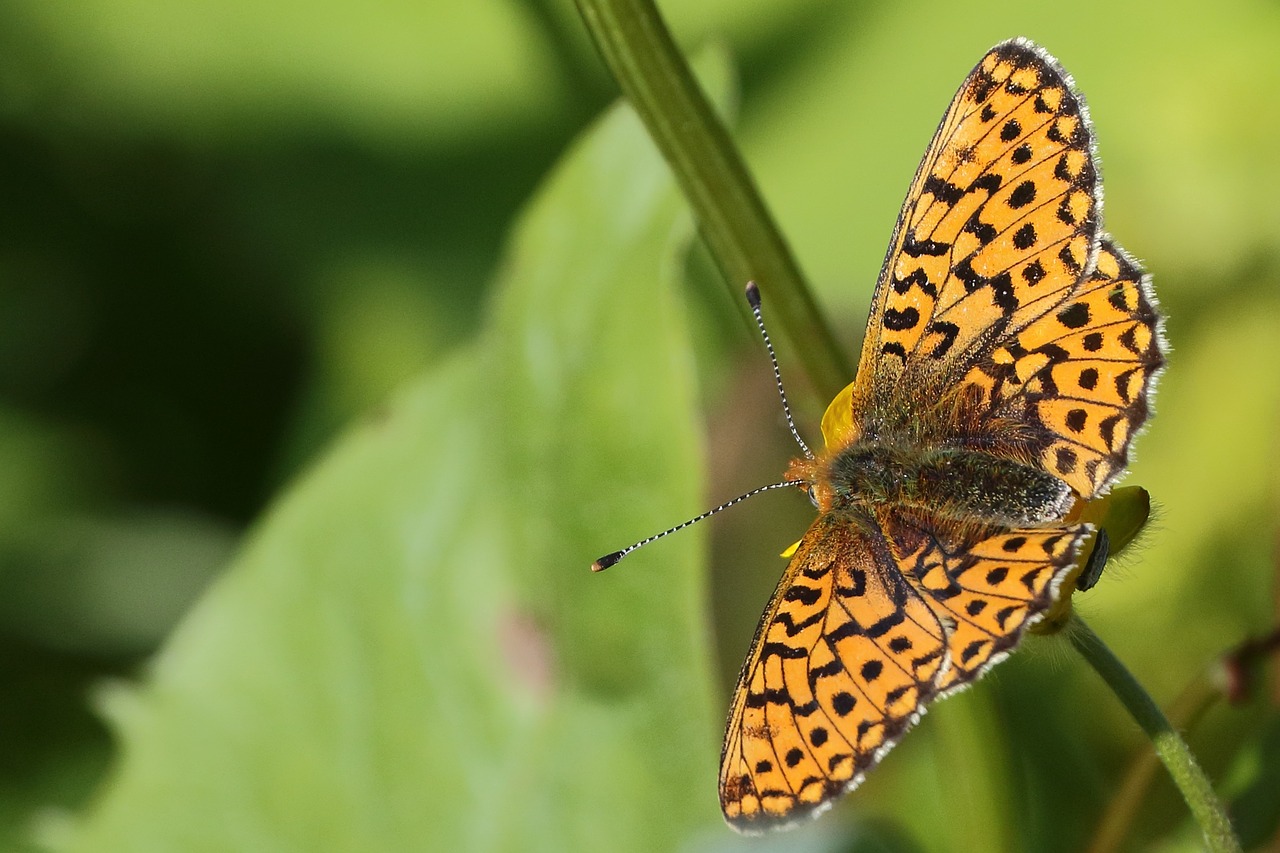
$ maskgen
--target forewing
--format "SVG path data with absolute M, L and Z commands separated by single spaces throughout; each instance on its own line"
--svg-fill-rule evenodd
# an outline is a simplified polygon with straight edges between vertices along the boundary
M 723 812 L 732 826 L 748 832 L 785 824 L 820 810 L 842 792 L 852 789 L 918 716 L 946 662 L 943 627 L 924 600 L 898 570 L 884 540 L 868 517 L 845 513 L 827 513 L 818 519 L 803 539 L 763 617 L 734 694 L 722 756 L 720 791 Z
M 1060 582 L 1074 567 L 1081 548 L 1093 531 L 1084 524 L 1014 529 L 988 527 L 960 529 L 954 523 L 930 514 L 890 511 L 883 522 L 884 530 L 902 554 L 902 571 L 920 590 L 946 627 L 949 666 L 940 675 L 934 687 L 939 695 L 967 685 L 1005 657 L 1016 646 L 1025 631 L 1055 603 Z
M 981 393 L 968 392 L 988 412 L 987 419 L 1027 425 L 1030 456 L 1086 499 L 1106 490 L 1128 465 L 1130 443 L 1148 418 L 1154 382 L 1164 364 L 1164 341 L 1150 280 L 1134 260 L 1107 237 L 1101 245 L 1095 270 L 1069 298 L 1050 305 L 1039 317 L 998 346 L 969 371 L 960 386 L 979 388 Z
M 1096 260 L 1100 214 L 1100 187 L 1093 155 L 1093 138 L 1084 104 L 1074 92 L 1069 76 L 1041 49 L 1019 38 L 992 48 L 961 86 L 928 148 L 903 207 L 876 291 L 858 373 L 859 389 L 871 417 L 895 398 L 898 381 L 910 371 L 914 393 L 945 388 L 1010 328 L 1016 328 L 1043 311 L 1045 300 L 1061 299 L 1092 272 Z

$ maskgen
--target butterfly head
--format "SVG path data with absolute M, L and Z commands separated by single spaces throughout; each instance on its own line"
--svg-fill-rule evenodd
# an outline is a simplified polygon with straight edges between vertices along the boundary
M 835 496 L 824 473 L 826 465 L 824 457 L 802 457 L 792 459 L 784 475 L 784 481 L 793 484 L 797 487 L 805 490 L 810 500 L 820 512 L 826 512 L 834 504 Z

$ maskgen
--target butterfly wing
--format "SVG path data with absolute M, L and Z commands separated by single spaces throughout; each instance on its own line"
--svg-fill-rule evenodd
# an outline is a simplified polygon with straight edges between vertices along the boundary
M 1085 498 L 1104 493 L 1128 466 L 1130 443 L 1149 416 L 1149 398 L 1164 361 L 1164 342 L 1150 279 L 1132 259 L 1109 238 L 1104 238 L 1093 273 L 1066 299 L 1002 342 L 970 369 L 961 384 L 987 413 L 984 417 L 1031 425 L 1031 454 L 1046 471 L 1057 476 Z
M 835 796 L 858 785 L 862 777 L 916 720 L 946 662 L 943 626 L 921 596 L 903 576 L 870 516 L 829 512 L 818 519 L 801 542 L 762 619 L 733 698 L 722 755 L 720 790 L 723 812 L 732 826 L 747 832 L 784 825 L 826 807 Z
M 882 525 L 895 550 L 902 554 L 900 565 L 945 626 L 949 665 L 933 685 L 939 696 L 969 684 L 1002 659 L 1017 645 L 1025 630 L 1055 603 L 1060 583 L 1073 568 L 1092 528 L 1082 524 L 1013 529 L 994 527 L 962 529 L 928 513 L 901 511 L 888 512 Z
M 1026 630 L 1053 604 L 1059 586 L 1091 532 L 1086 524 L 1018 529 L 963 525 L 926 511 L 886 505 L 873 516 L 855 511 L 828 512 L 818 519 L 803 540 L 762 619 L 734 695 L 722 756 L 720 787 L 722 808 L 729 823 L 746 832 L 784 825 L 822 810 L 838 795 L 852 789 L 913 724 L 929 701 L 972 682 L 1011 651 Z
M 1101 192 L 1087 112 L 1069 77 L 1046 52 L 1017 39 L 990 50 L 960 88 L 926 154 L 903 209 L 877 290 L 852 405 L 864 432 L 895 426 L 895 420 L 929 421 L 919 401 L 952 398 L 965 410 L 957 421 L 947 421 L 947 407 L 940 408 L 946 439 L 1008 454 L 1042 467 L 1086 498 L 1105 492 L 1127 467 L 1130 442 L 1148 417 L 1151 388 L 1164 362 L 1164 345 L 1150 281 L 1134 260 L 1101 232 Z
M 858 372 L 858 409 L 872 421 L 902 408 L 893 404 L 913 395 L 950 386 L 994 342 L 1046 312 L 1093 272 L 1098 252 L 1101 193 L 1087 112 L 1069 77 L 1046 52 L 1020 38 L 994 47 L 971 73 L 954 98 L 925 155 L 903 207 L 876 290 Z M 904 376 L 910 379 L 910 389 L 897 388 Z

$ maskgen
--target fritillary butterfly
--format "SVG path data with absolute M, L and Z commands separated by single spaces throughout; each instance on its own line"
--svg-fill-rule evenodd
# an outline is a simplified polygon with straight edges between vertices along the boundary
M 801 541 L 764 614 L 734 693 L 722 755 L 719 793 L 726 820 L 744 832 L 785 825 L 820 811 L 854 788 L 934 700 L 969 684 L 1004 657 L 1055 601 L 1060 584 L 1090 545 L 1093 528 L 1065 520 L 1075 503 L 1102 494 L 1125 472 L 1132 439 L 1148 417 L 1153 383 L 1165 360 L 1161 324 L 1148 276 L 1102 229 L 1101 188 L 1088 114 L 1067 73 L 1038 46 L 1018 38 L 994 47 L 963 82 L 935 134 L 904 203 L 877 286 L 856 380 L 833 401 L 822 422 L 826 451 L 791 463 L 786 480 L 808 490 L 821 514 Z

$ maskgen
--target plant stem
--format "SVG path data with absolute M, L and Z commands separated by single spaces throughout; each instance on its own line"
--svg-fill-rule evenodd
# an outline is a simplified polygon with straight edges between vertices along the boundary
M 1077 614 L 1073 614 L 1067 626 L 1067 635 L 1074 646 L 1108 685 L 1151 740 L 1156 753 L 1164 764 L 1189 807 L 1205 838 L 1208 849 L 1214 853 L 1239 853 L 1241 846 L 1233 831 L 1223 806 L 1186 743 L 1173 728 L 1161 710 L 1123 664 Z
M 1137 752 L 1097 826 L 1094 836 L 1087 849 L 1087 853 L 1114 853 L 1123 849 L 1159 767 L 1157 754 L 1148 746 L 1142 745 Z M 1210 669 L 1198 674 L 1170 706 L 1168 716 L 1170 723 L 1182 731 L 1187 731 L 1197 723 L 1222 694 L 1210 676 Z
M 819 312 L 790 249 L 769 214 L 738 150 L 695 80 L 652 0 L 576 0 L 578 9 L 600 53 L 667 160 L 698 221 L 700 230 L 737 300 L 741 301 L 741 288 L 752 279 L 760 285 L 770 312 L 782 332 L 783 348 L 788 358 L 800 362 L 816 391 L 829 399 L 853 378 L 851 370 Z

